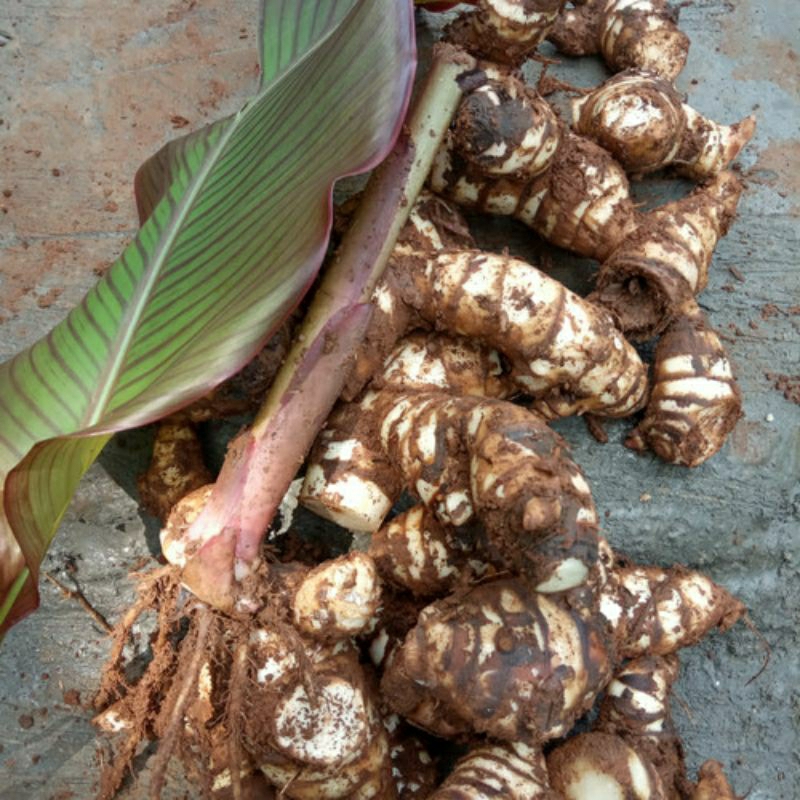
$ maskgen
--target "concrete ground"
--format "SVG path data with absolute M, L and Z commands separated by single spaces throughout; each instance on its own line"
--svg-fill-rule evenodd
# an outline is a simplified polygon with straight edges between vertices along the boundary
M 598 446 L 578 419 L 558 423 L 589 477 L 611 543 L 643 562 L 699 567 L 738 595 L 751 609 L 752 622 L 771 646 L 770 666 L 752 683 L 765 653 L 757 636 L 742 624 L 685 652 L 674 715 L 686 744 L 690 770 L 711 756 L 725 763 L 738 792 L 754 800 L 789 800 L 800 797 L 800 411 L 764 373 L 783 373 L 800 383 L 800 280 L 797 263 L 800 204 L 800 69 L 796 47 L 800 39 L 800 6 L 793 0 L 694 0 L 681 10 L 681 26 L 693 39 L 689 62 L 677 84 L 696 108 L 723 122 L 755 112 L 759 132 L 740 160 L 748 185 L 736 224 L 719 246 L 702 304 L 725 338 L 742 387 L 746 413 L 722 453 L 693 472 L 635 455 L 621 446 L 626 424 L 609 425 L 610 443 Z M 36 340 L 74 305 L 129 239 L 137 225 L 130 183 L 136 167 L 172 135 L 235 110 L 255 85 L 257 0 L 142 0 L 135 2 L 3 0 L 0 13 L 0 360 Z M 102 631 L 80 606 L 44 582 L 41 609 L 10 632 L 0 650 L 0 799 L 9 800 L 88 799 L 97 784 L 96 742 L 87 707 L 108 644 Z M 44 567 L 72 588 L 77 583 L 94 606 L 114 622 L 133 596 L 127 572 L 147 556 L 152 522 L 141 516 L 129 491 L 142 457 L 141 437 L 122 435 L 83 481 Z M 521 253 L 541 252 L 530 234 L 515 225 L 481 225 L 482 240 Z M 603 69 L 587 60 L 561 66 L 556 73 L 584 86 L 600 79 Z M 579 262 L 554 254 L 555 271 L 575 285 L 585 285 L 586 270 Z M 656 178 L 636 190 L 643 200 L 664 200 L 681 185 Z M 142 797 L 142 788 L 129 788 L 125 797 Z

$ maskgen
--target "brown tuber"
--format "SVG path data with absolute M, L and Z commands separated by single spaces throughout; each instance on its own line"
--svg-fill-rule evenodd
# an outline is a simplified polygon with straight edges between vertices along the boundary
M 506 256 L 471 250 L 448 250 L 438 255 L 421 253 L 416 257 L 392 261 L 378 292 L 381 297 L 390 297 L 389 312 L 377 308 L 370 327 L 370 347 L 358 352 L 358 376 L 371 373 L 390 353 L 395 340 L 409 327 L 424 324 L 472 338 L 500 352 L 508 363 L 509 379 L 518 390 L 535 399 L 531 407 L 548 419 L 584 413 L 620 418 L 632 414 L 644 404 L 647 386 L 644 366 L 635 350 L 617 330 L 610 315 L 601 308 L 585 300 L 528 263 Z M 507 392 L 508 380 L 492 384 L 498 396 Z M 349 396 L 359 387 L 351 384 Z M 380 385 L 388 384 L 384 373 Z M 474 372 L 486 373 L 486 367 Z
M 637 220 L 625 171 L 605 150 L 590 140 L 575 135 L 557 118 L 551 108 L 534 90 L 511 75 L 500 80 L 490 79 L 465 96 L 453 125 L 436 157 L 429 181 L 432 189 L 465 208 L 519 219 L 551 243 L 586 256 L 602 260 L 636 228 Z
M 582 583 L 597 560 L 597 518 L 588 484 L 569 456 L 565 442 L 535 414 L 507 402 L 469 397 L 453 397 L 443 393 L 405 393 L 386 391 L 368 393 L 360 403 L 342 407 L 319 438 L 311 457 L 300 501 L 315 512 L 354 530 L 375 532 L 404 487 L 411 489 L 442 523 L 455 526 L 477 523 L 481 554 L 496 566 L 522 572 L 543 591 L 559 591 Z M 366 496 L 380 496 L 379 507 L 366 503 Z
M 692 467 L 700 465 L 720 450 L 742 414 L 741 393 L 734 377 L 727 354 L 717 334 L 709 325 L 703 313 L 693 301 L 689 301 L 663 334 L 656 349 L 653 386 L 644 418 L 626 441 L 627 446 L 637 450 L 651 449 L 661 458 L 671 463 Z
M 751 116 L 733 125 L 723 125 L 706 118 L 682 101 L 681 96 L 668 81 L 648 72 L 629 70 L 615 76 L 589 94 L 572 100 L 573 127 L 576 132 L 594 140 L 612 154 L 629 173 L 644 174 L 672 165 L 681 173 L 694 179 L 701 180 L 713 177 L 728 166 L 755 133 L 755 117 Z
M 613 72 L 632 68 L 646 69 L 672 82 L 682 70 L 688 55 L 690 40 L 677 26 L 675 21 L 676 13 L 670 9 L 667 0 L 583 0 L 572 3 L 575 7 L 564 11 L 557 19 L 548 38 L 560 51 L 568 55 L 577 56 L 600 53 Z
M 635 340 L 648 339 L 664 331 L 681 307 L 705 288 L 714 248 L 732 224 L 742 189 L 741 181 L 731 172 L 722 172 L 706 185 L 696 189 L 687 197 L 655 209 L 645 216 L 640 227 L 603 263 L 597 277 L 597 288 L 589 298 L 610 310 L 626 335 Z
M 544 759 L 539 749 L 519 743 L 514 745 L 498 744 L 480 746 L 472 750 L 456 764 L 452 772 L 438 790 L 430 796 L 430 800 L 560 800 L 560 796 L 549 788 L 549 780 Z
M 713 628 L 728 629 L 744 614 L 744 606 L 703 575 L 683 568 L 666 569 L 611 564 L 597 605 L 582 592 L 552 596 L 529 590 L 519 579 L 499 577 L 466 588 L 425 608 L 384 672 L 381 689 L 396 711 L 417 725 L 444 737 L 456 737 L 474 730 L 508 742 L 541 742 L 564 735 L 578 718 L 590 708 L 621 660 L 646 654 L 667 655 L 696 642 Z
M 459 16 L 444 32 L 445 39 L 463 48 L 475 56 L 510 65 L 519 65 L 532 54 L 554 24 L 567 0 L 479 0 L 477 9 Z
M 548 755 L 547 762 L 551 783 L 563 796 L 572 800 L 618 800 L 623 797 L 643 800 L 736 800 L 719 763 L 710 760 L 700 767 L 698 785 L 691 784 L 686 775 L 682 747 L 672 723 L 670 705 L 670 691 L 678 672 L 678 660 L 673 656 L 667 658 L 643 657 L 629 663 L 615 677 L 608 688 L 591 732 L 577 735 L 559 746 Z
M 194 427 L 185 417 L 175 416 L 161 422 L 157 428 L 150 465 L 145 473 L 138 477 L 137 484 L 141 501 L 145 508 L 164 523 L 176 503 L 187 494 L 209 483 L 212 477 L 204 462 L 201 445 Z

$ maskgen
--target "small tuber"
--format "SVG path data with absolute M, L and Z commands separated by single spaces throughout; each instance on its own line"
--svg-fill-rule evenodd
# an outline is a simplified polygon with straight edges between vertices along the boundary
M 583 0 L 572 3 L 575 7 L 564 11 L 556 20 L 548 38 L 560 51 L 568 55 L 576 56 L 600 53 L 613 71 L 635 68 L 646 69 L 672 82 L 682 70 L 688 55 L 690 40 L 676 25 L 676 14 L 670 8 L 667 0 Z
M 717 334 L 709 325 L 704 315 L 695 302 L 690 300 L 660 338 L 655 354 L 654 381 L 644 418 L 626 440 L 626 445 L 636 450 L 652 449 L 660 458 L 671 463 L 692 467 L 700 465 L 720 450 L 742 414 L 742 398 L 726 352 Z
M 755 133 L 756 117 L 750 116 L 733 125 L 721 125 L 705 117 L 684 102 L 670 82 L 646 71 L 629 70 L 615 76 L 589 94 L 572 100 L 573 127 L 576 132 L 594 140 L 612 154 L 628 172 L 640 175 L 674 165 L 680 173 L 697 180 L 711 178 L 727 167 Z

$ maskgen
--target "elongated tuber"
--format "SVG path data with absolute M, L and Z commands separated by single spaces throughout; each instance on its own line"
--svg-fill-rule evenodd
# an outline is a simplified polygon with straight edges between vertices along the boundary
M 533 52 L 552 27 L 567 0 L 479 0 L 477 9 L 459 16 L 444 32 L 445 39 L 464 48 L 473 55 L 501 63 L 518 66 Z
M 589 94 L 572 100 L 573 127 L 575 131 L 596 141 L 613 155 L 629 173 L 643 174 L 674 165 L 678 171 L 692 178 L 701 180 L 713 177 L 728 166 L 754 134 L 756 123 L 752 115 L 733 125 L 721 125 L 707 118 L 682 101 L 681 97 L 669 81 L 644 71 L 628 70 L 612 78 Z
M 635 658 L 645 655 L 667 655 L 681 648 L 695 644 L 716 627 L 724 632 L 744 616 L 745 609 L 741 602 L 701 573 L 681 567 L 667 569 L 651 566 L 641 566 L 622 563 L 609 570 L 606 583 L 600 591 L 599 612 L 610 624 L 618 658 Z
M 639 356 L 614 325 L 611 316 L 526 262 L 506 256 L 465 250 L 391 261 L 386 280 L 377 290 L 392 297 L 393 312 L 374 315 L 370 350 L 359 351 L 360 374 L 376 369 L 391 349 L 392 336 L 399 336 L 414 317 L 440 329 L 475 338 L 502 353 L 508 363 L 510 380 L 523 392 L 535 399 L 531 407 L 548 419 L 587 412 L 600 416 L 622 417 L 630 415 L 644 404 L 646 392 L 646 373 Z
M 636 228 L 638 218 L 630 197 L 630 189 L 624 170 L 602 147 L 571 132 L 534 90 L 511 75 L 501 81 L 490 79 L 467 94 L 435 160 L 429 181 L 432 189 L 468 209 L 517 218 L 552 243 L 583 255 L 602 260 Z
M 556 591 L 582 583 L 597 560 L 597 517 L 587 483 L 569 456 L 564 441 L 531 412 L 507 402 L 434 393 L 400 393 L 385 391 L 368 393 L 360 404 L 346 406 L 320 437 L 310 461 L 300 501 L 319 514 L 357 530 L 375 531 L 404 485 L 413 490 L 443 524 L 458 526 L 476 521 L 483 554 L 493 564 L 525 573 L 541 590 Z M 365 494 L 377 495 L 380 489 L 382 514 L 364 503 Z
M 174 416 L 160 423 L 157 428 L 151 461 L 146 472 L 139 476 L 137 483 L 141 501 L 147 510 L 162 521 L 166 521 L 174 505 L 187 494 L 208 484 L 212 477 L 204 462 L 201 444 L 193 425 L 184 417 Z
M 720 450 L 742 414 L 741 393 L 734 377 L 727 354 L 718 336 L 694 301 L 689 301 L 663 334 L 656 349 L 653 386 L 644 418 L 626 440 L 626 445 L 637 450 L 651 449 L 661 458 L 671 463 L 694 467 L 700 465 Z
M 705 288 L 714 250 L 720 238 L 726 234 L 734 218 L 742 189 L 741 181 L 731 172 L 722 172 L 708 184 L 698 188 L 685 198 L 665 205 L 650 212 L 641 225 L 602 265 L 597 277 L 597 289 L 589 298 L 610 310 L 626 335 L 634 339 L 648 339 L 662 332 L 683 305 Z
M 688 56 L 689 39 L 677 26 L 675 20 L 677 13 L 670 9 L 667 0 L 587 0 L 573 3 L 575 7 L 564 11 L 555 22 L 547 38 L 563 53 L 576 56 L 600 53 L 613 71 L 633 68 L 647 69 L 673 82 L 682 69 Z

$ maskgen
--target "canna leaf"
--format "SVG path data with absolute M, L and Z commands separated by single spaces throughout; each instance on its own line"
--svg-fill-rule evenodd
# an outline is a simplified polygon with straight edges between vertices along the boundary
M 412 3 L 405 0 L 263 0 L 263 79 L 258 93 L 240 112 L 166 146 L 139 171 L 136 183 L 142 226 L 136 238 L 76 309 L 47 336 L 0 367 L 0 622 L 4 630 L 36 607 L 38 568 L 80 478 L 114 431 L 145 424 L 191 402 L 241 368 L 297 303 L 319 271 L 330 229 L 332 184 L 337 177 L 370 169 L 383 158 L 398 135 L 412 85 L 415 63 Z

